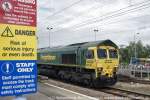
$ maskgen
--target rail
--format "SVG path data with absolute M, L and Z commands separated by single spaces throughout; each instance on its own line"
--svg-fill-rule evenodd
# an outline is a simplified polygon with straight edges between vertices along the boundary
M 121 89 L 119 88 L 107 87 L 105 89 L 101 89 L 98 91 L 103 91 L 103 92 L 111 94 L 122 97 L 126 97 L 130 99 L 136 99 L 145 100 L 149 100 L 150 98 L 150 94 L 146 94 L 133 91 L 129 90 Z

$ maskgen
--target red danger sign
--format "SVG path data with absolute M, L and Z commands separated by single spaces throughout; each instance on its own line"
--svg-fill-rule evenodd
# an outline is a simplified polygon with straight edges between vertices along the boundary
M 30 26 L 36 26 L 36 0 L 0 0 L 0 23 L 7 24 L 19 25 Z

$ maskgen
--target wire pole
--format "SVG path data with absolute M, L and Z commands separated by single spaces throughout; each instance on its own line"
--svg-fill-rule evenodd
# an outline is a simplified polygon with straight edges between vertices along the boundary
M 134 32 L 134 56 L 136 59 L 136 37 Z
M 136 44 L 137 46 L 136 41 L 136 35 L 140 34 L 141 33 L 138 33 L 134 34 L 134 55 L 136 59 L 137 57 L 137 49 Z
M 49 47 L 51 47 L 51 42 L 50 44 L 51 40 L 50 42 L 51 36 L 49 31 Z M 51 27 L 47 27 L 47 30 L 51 31 L 53 28 Z
M 99 30 L 98 29 L 94 29 L 95 37 L 95 42 L 96 40 L 96 34 Z

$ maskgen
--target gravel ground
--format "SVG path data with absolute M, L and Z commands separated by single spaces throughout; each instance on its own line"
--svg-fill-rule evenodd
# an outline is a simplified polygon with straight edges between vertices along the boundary
M 127 98 L 114 96 L 114 95 L 106 93 L 100 91 L 100 89 L 95 90 L 97 89 L 92 89 L 87 87 L 83 87 L 78 85 L 74 85 L 69 83 L 62 82 L 58 80 L 50 79 L 42 81 L 42 83 L 47 83 L 61 87 L 75 92 L 83 94 L 89 96 L 97 98 L 100 100 L 125 100 L 126 99 L 127 100 Z
M 116 82 L 118 83 L 114 86 L 112 87 L 120 88 L 133 91 L 146 94 L 150 94 L 150 84 L 143 84 L 131 82 L 127 83 L 121 82 Z
M 44 81 L 42 80 L 43 83 L 47 83 L 51 84 L 67 89 L 83 94 L 94 97 L 100 98 L 104 98 L 108 99 L 109 98 L 113 98 L 117 99 L 119 97 L 116 97 L 113 95 L 106 93 L 100 91 L 100 89 L 92 89 L 87 87 L 83 87 L 78 85 L 73 85 L 72 83 L 70 84 L 71 83 L 66 83 L 61 81 L 52 79 L 47 79 L 49 80 L 44 80 Z M 117 82 L 117 84 L 112 87 L 119 88 L 123 89 L 137 92 L 146 94 L 150 94 L 150 85 L 148 84 L 143 84 L 131 82 L 127 83 L 128 82 Z M 126 99 L 124 98 L 122 98 L 122 100 Z M 99 99 L 102 100 L 104 99 Z

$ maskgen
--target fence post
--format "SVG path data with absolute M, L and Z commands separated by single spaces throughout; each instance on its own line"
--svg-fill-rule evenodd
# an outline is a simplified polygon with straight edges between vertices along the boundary
M 140 72 L 141 76 L 141 80 L 143 76 L 142 73 L 142 65 L 140 65 L 140 70 L 141 74 Z
M 137 77 L 135 75 L 135 71 L 136 65 L 133 66 L 134 70 L 133 68 L 134 78 Z
M 147 77 L 149 81 L 149 69 L 147 65 L 146 67 Z
M 133 72 L 133 67 L 130 63 L 128 66 L 128 72 L 130 73 L 130 77 L 133 77 L 132 70 Z
M 148 80 L 150 80 L 150 66 L 146 67 L 148 68 Z
M 119 69 L 119 74 L 122 73 L 122 64 L 120 64 Z

